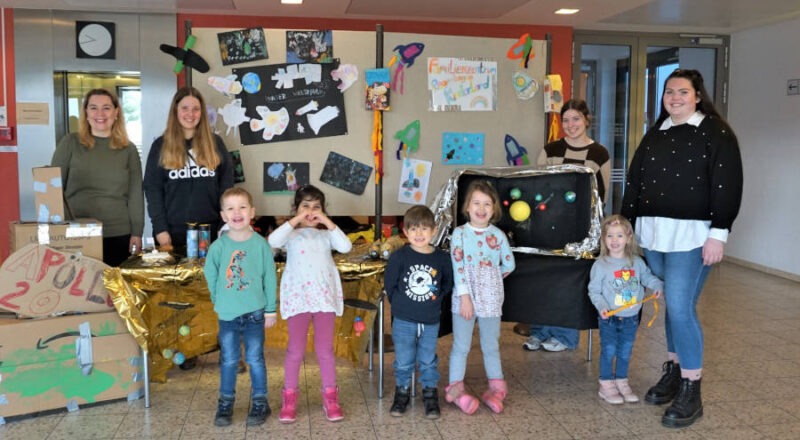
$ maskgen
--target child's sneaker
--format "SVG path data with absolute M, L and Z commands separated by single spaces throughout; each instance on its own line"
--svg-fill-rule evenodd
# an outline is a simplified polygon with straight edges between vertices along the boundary
M 438 390 L 434 386 L 429 388 L 423 388 L 423 392 L 422 395 L 426 418 L 431 419 L 439 419 L 441 415 L 440 409 L 438 401 Z
M 234 399 L 227 399 L 221 397 L 218 401 L 218 407 L 215 415 L 214 424 L 215 426 L 222 427 L 231 425 L 232 421 L 233 410 L 234 404 Z
M 396 388 L 393 403 L 390 410 L 390 415 L 396 417 L 400 417 L 405 413 L 410 400 L 410 392 L 409 387 L 396 386 Z
M 528 338 L 523 344 L 523 349 L 526 351 L 536 351 L 542 348 L 542 341 L 538 338 L 532 334 Z
M 282 389 L 282 407 L 279 414 L 279 421 L 285 424 L 294 423 L 296 419 L 297 404 L 298 398 L 298 389 Z
M 600 380 L 599 382 L 600 386 L 598 394 L 600 398 L 611 404 L 620 404 L 624 403 L 624 400 L 617 387 L 614 380 Z
M 257 426 L 265 423 L 266 419 L 271 413 L 271 409 L 267 401 L 266 397 L 257 397 L 252 400 L 251 408 L 246 420 L 246 426 Z
M 559 352 L 564 351 L 568 349 L 568 347 L 556 338 L 552 337 L 545 341 L 541 344 L 543 349 L 550 352 Z
M 618 390 L 623 397 L 624 401 L 630 403 L 635 403 L 639 401 L 638 396 L 634 393 L 629 385 L 628 378 L 624 379 L 616 379 L 615 383 Z
M 321 393 L 322 395 L 323 411 L 325 416 L 328 421 L 335 422 L 342 420 L 344 417 L 343 412 L 338 401 L 338 386 L 331 386 L 323 389 Z

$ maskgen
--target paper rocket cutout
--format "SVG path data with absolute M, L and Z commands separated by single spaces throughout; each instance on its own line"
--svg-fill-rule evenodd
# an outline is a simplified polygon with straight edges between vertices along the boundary
M 241 93 L 243 89 L 242 84 L 238 81 L 236 75 L 230 75 L 226 77 L 212 76 L 208 78 L 208 84 L 215 90 L 227 96 L 233 96 Z
M 529 165 L 530 163 L 527 154 L 527 150 L 518 143 L 515 138 L 508 134 L 506 134 L 504 142 L 505 146 L 507 163 L 513 166 Z
M 159 47 L 161 51 L 170 55 L 174 56 L 177 60 L 176 64 L 173 69 L 174 73 L 179 74 L 183 69 L 185 65 L 196 70 L 201 73 L 205 73 L 209 71 L 209 66 L 205 60 L 200 55 L 190 49 L 196 44 L 196 37 L 190 35 L 186 40 L 184 47 L 180 48 L 162 43 Z
M 527 69 L 529 60 L 534 58 L 535 54 L 533 50 L 533 41 L 530 35 L 526 33 L 520 37 L 518 41 L 508 50 L 507 55 L 508 59 L 521 59 L 521 66 Z
M 401 160 L 401 151 L 403 157 L 407 158 L 409 154 L 415 152 L 419 148 L 420 130 L 420 120 L 415 120 L 407 125 L 405 128 L 397 132 L 394 136 L 394 138 L 400 141 L 396 155 L 397 160 Z
M 416 42 L 405 45 L 399 45 L 394 48 L 394 54 L 388 63 L 388 67 L 392 67 L 396 63 L 398 64 L 391 83 L 392 90 L 398 91 L 402 95 L 404 91 L 404 69 L 412 66 L 415 60 L 422 52 L 425 46 L 423 43 Z

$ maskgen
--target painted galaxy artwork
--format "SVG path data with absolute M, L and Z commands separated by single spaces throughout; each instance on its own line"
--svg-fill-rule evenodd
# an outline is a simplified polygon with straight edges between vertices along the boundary
M 310 167 L 308 162 L 264 162 L 263 167 L 263 192 L 266 194 L 292 194 L 300 187 L 310 183 L 309 171 Z
M 330 152 L 323 169 L 320 181 L 331 185 L 348 192 L 359 195 L 363 194 L 367 183 L 372 173 L 372 167 L 347 157 L 334 152 Z
M 224 66 L 259 60 L 268 59 L 267 43 L 264 33 L 263 28 L 249 28 L 240 30 L 218 33 L 218 37 L 220 52 L 222 63 Z
M 333 38 L 331 30 L 317 30 L 313 31 L 286 31 L 287 52 L 287 63 L 328 63 L 333 62 Z
M 484 165 L 484 149 L 485 133 L 466 133 L 444 132 L 442 136 L 442 164 L 449 165 Z

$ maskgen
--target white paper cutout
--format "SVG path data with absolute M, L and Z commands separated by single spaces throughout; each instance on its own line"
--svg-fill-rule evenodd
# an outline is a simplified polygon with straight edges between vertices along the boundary
M 351 64 L 342 64 L 339 68 L 331 72 L 331 77 L 335 80 L 341 81 L 341 83 L 336 87 L 343 92 L 349 88 L 354 83 L 358 80 L 359 75 L 358 66 Z
M 238 131 L 238 126 L 245 122 L 250 121 L 250 118 L 245 115 L 246 109 L 241 106 L 241 99 L 235 99 L 225 105 L 225 106 L 218 110 L 218 115 L 221 116 L 223 121 L 227 127 L 226 135 L 229 135 L 232 129 L 236 134 Z
M 284 107 L 277 111 L 272 111 L 266 106 L 257 106 L 256 111 L 261 117 L 261 119 L 254 118 L 250 120 L 250 130 L 254 132 L 264 129 L 262 135 L 263 139 L 269 141 L 274 137 L 284 133 L 288 125 L 290 119 L 288 110 Z
M 241 93 L 243 88 L 240 82 L 236 80 L 237 76 L 233 74 L 225 77 L 212 76 L 208 78 L 208 84 L 214 89 L 226 96 L 233 96 Z
M 312 114 L 308 114 L 307 118 L 310 126 L 316 135 L 318 134 L 321 127 L 327 123 L 334 119 L 338 116 L 340 112 L 338 107 L 332 106 L 327 106 L 320 111 Z

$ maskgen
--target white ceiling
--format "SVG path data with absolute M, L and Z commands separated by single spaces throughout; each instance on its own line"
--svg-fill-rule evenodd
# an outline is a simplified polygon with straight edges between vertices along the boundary
M 305 0 L 304 5 L 281 5 L 279 0 L 0 0 L 0 6 L 25 9 L 73 10 L 82 11 L 148 13 L 186 13 L 327 18 L 373 20 L 377 22 L 393 20 L 438 21 L 473 23 L 551 25 L 569 26 L 578 29 L 628 31 L 704 33 L 727 34 L 744 29 L 800 17 L 800 0 L 401 0 Z M 578 14 L 570 16 L 555 16 L 552 11 L 563 7 L 582 9 Z

